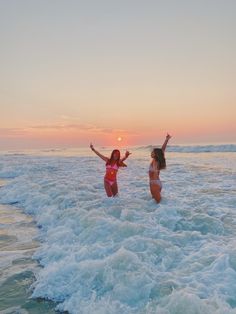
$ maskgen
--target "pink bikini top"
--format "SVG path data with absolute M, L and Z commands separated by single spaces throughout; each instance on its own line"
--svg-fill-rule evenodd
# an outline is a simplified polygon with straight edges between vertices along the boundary
M 153 172 L 159 174 L 160 172 L 160 170 L 156 168 L 153 167 L 153 164 L 150 164 L 149 168 L 149 172 Z
M 113 165 L 109 165 L 111 164 L 106 165 L 106 173 L 105 177 L 107 180 L 114 181 L 116 180 L 116 175 L 119 168 L 119 167 L 116 163 Z
M 110 169 L 117 170 L 119 169 L 119 167 L 116 163 L 113 165 L 109 165 L 111 164 L 106 165 L 106 169 Z

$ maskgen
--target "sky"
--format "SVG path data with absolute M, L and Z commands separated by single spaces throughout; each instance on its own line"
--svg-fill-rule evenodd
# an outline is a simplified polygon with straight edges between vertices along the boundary
M 87 146 L 91 141 L 95 145 L 105 145 L 114 146 L 118 144 L 118 137 L 123 146 L 158 144 L 162 142 L 167 132 L 172 134 L 172 144 L 217 143 L 236 143 L 236 0 L 200 0 L 196 1 L 182 0 L 85 0 L 0 0 L 0 149 L 38 148 L 47 147 L 74 147 Z

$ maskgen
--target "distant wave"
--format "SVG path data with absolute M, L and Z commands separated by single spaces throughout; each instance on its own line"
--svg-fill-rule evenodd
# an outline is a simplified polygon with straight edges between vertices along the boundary
M 173 145 L 168 146 L 168 151 L 171 152 L 193 153 L 212 152 L 236 152 L 236 145 L 234 144 L 226 144 L 222 145 L 193 145 L 189 146 Z M 150 145 L 149 145 L 147 146 L 142 146 L 135 148 L 138 150 L 150 150 L 158 146 Z
M 64 148 L 52 148 L 50 149 L 45 149 L 41 151 L 43 152 L 59 152 L 67 150 Z
M 13 153 L 5 153 L 2 155 L 7 156 L 26 156 L 26 154 L 24 153 L 17 153 L 11 152 Z

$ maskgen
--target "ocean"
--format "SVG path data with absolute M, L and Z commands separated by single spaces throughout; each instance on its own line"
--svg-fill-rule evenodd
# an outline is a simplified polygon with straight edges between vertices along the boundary
M 168 146 L 166 153 L 167 169 L 160 172 L 163 185 L 161 204 L 157 204 L 150 196 L 148 176 L 151 146 L 129 148 L 132 154 L 126 162 L 129 167 L 119 170 L 118 176 L 119 196 L 114 198 L 107 198 L 103 186 L 103 178 L 105 171 L 104 162 L 87 149 L 68 149 L 4 152 L 0 154 L 0 314 L 51 313 L 98 314 L 236 314 L 236 145 L 232 145 L 184 146 Z M 102 154 L 109 156 L 110 148 L 98 148 Z

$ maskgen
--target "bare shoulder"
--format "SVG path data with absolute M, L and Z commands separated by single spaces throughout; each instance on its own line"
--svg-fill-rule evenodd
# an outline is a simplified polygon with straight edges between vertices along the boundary
M 158 164 L 158 162 L 154 159 L 152 162 L 153 166 L 157 166 Z

